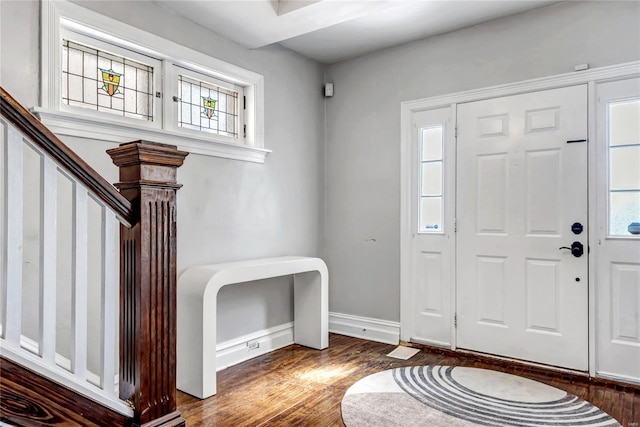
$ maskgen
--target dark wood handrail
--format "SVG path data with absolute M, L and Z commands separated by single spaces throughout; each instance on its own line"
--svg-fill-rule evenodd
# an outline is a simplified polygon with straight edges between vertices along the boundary
M 89 189 L 101 200 L 112 209 L 125 225 L 130 226 L 136 223 L 136 215 L 130 201 L 126 198 L 112 185 L 67 146 L 32 114 L 13 98 L 5 89 L 0 86 L 0 111 L 2 115 L 25 134 L 35 144 Z

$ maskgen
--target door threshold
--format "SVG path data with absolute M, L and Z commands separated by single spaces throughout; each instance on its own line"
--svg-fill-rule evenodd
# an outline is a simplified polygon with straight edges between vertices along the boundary
M 581 382 L 587 384 L 611 386 L 630 391 L 640 391 L 640 384 L 630 383 L 611 378 L 595 377 L 590 376 L 588 372 L 575 370 L 549 365 L 501 356 L 494 355 L 470 350 L 460 349 L 453 350 L 449 348 L 414 342 L 407 342 L 403 341 L 399 344 L 415 348 L 419 348 L 428 352 L 439 353 L 454 357 L 463 357 L 480 362 L 496 366 L 499 369 L 508 371 L 517 375 L 519 372 L 523 372 L 576 382 Z
M 480 358 L 493 360 L 500 363 L 526 367 L 536 371 L 540 370 L 546 373 L 552 372 L 557 374 L 566 375 L 566 374 L 583 378 L 590 378 L 588 371 L 583 371 L 535 362 L 487 353 L 463 349 L 456 349 L 455 351 L 459 354 L 474 356 Z

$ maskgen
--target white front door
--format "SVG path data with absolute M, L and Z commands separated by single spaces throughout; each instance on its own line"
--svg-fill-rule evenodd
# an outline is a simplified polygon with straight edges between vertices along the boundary
M 579 370 L 588 370 L 587 126 L 587 86 L 577 86 L 468 103 L 458 105 L 457 186 L 457 346 L 461 348 Z M 585 253 L 578 257 L 581 244 Z

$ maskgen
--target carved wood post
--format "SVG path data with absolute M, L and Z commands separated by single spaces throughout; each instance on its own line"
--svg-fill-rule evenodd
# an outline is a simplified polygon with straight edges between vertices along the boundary
M 176 192 L 181 186 L 176 181 L 177 168 L 181 166 L 188 153 L 180 151 L 174 146 L 140 141 L 136 141 L 107 151 L 120 170 L 118 187 L 123 195 L 133 204 L 137 220 L 131 229 L 121 225 L 120 234 L 121 250 L 120 271 L 120 397 L 134 404 L 134 424 L 142 426 L 184 426 L 185 422 L 176 407 Z

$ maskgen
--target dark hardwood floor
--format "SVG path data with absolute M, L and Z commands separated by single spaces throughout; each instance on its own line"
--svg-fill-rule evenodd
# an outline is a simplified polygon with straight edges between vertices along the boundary
M 569 375 L 549 372 L 520 365 L 507 365 L 503 362 L 433 350 L 424 349 L 407 361 L 395 359 L 386 356 L 395 346 L 330 334 L 330 348 L 320 351 L 293 345 L 253 359 L 218 373 L 218 394 L 208 399 L 200 400 L 178 391 L 178 407 L 189 426 L 303 426 L 307 427 L 334 426 L 343 426 L 340 408 L 340 403 L 345 392 L 356 381 L 375 372 L 396 367 L 433 364 L 476 367 L 498 370 L 530 378 L 567 391 L 595 404 L 618 420 L 625 427 L 640 427 L 640 390 Z
M 477 367 L 497 370 L 530 378 L 560 388 L 591 402 L 613 416 L 625 427 L 640 427 L 640 389 L 574 375 L 493 360 L 481 356 L 457 353 L 447 350 L 424 348 L 407 362 L 385 356 L 396 346 L 330 334 L 330 348 L 320 351 L 294 345 L 257 357 L 218 373 L 218 394 L 206 400 L 200 400 L 179 391 L 177 395 L 178 406 L 189 427 L 204 426 L 240 427 L 253 426 L 302 426 L 306 427 L 343 426 L 340 405 L 343 395 L 352 384 L 370 374 L 395 367 L 433 364 Z M 94 412 L 87 405 L 96 405 L 73 396 L 62 387 L 31 376 L 25 376 L 23 370 L 11 362 L 0 359 L 0 420 L 10 425 L 25 426 L 123 426 L 127 424 L 122 416 L 106 411 L 92 418 L 86 415 Z

